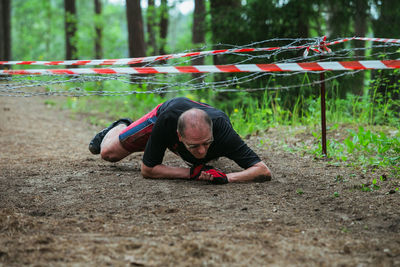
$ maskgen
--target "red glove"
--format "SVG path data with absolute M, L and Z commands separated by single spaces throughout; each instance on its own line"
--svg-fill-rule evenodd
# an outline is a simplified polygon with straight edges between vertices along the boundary
M 201 165 L 193 165 L 190 169 L 190 179 L 193 180 L 198 180 L 199 176 L 200 176 L 201 172 L 204 168 L 206 166 L 203 164 L 199 164 Z
M 228 179 L 226 175 L 226 174 L 219 170 L 213 168 L 209 168 L 211 169 L 205 170 L 204 169 L 205 173 L 211 174 L 213 177 L 213 181 L 212 179 L 211 183 L 216 184 L 224 184 L 228 183 Z M 211 166 L 207 166 L 205 167 L 209 167 Z
M 214 178 L 210 182 L 214 184 L 224 184 L 228 183 L 228 180 L 226 174 L 219 170 L 218 170 L 211 166 L 203 164 L 199 164 L 201 165 L 195 165 L 191 167 L 190 172 L 190 179 L 194 180 L 198 180 L 200 176 L 202 171 L 211 175 Z

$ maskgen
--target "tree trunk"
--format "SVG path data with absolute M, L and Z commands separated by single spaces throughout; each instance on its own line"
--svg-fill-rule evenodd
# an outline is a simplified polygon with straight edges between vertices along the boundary
M 354 24 L 355 36 L 359 36 L 363 37 L 366 36 L 367 24 L 367 20 L 368 0 L 355 0 L 355 13 Z M 355 83 L 352 91 L 354 94 L 362 96 L 364 89 L 364 80 L 365 72 L 363 71 L 354 76 Z M 355 51 L 356 60 L 363 60 L 365 55 L 365 49 L 361 49 Z M 361 48 L 365 48 L 365 42 L 361 41 L 358 47 Z
M 309 3 L 301 1 L 294 1 L 295 7 L 297 11 L 296 13 L 297 23 L 297 29 L 298 37 L 303 38 L 308 38 L 309 36 L 309 23 L 311 15 L 311 11 L 310 13 L 308 9 L 310 9 L 309 4 Z M 307 10 L 307 12 L 304 11 Z
M 166 54 L 165 48 L 166 44 L 168 29 L 168 18 L 169 20 L 168 9 L 167 0 L 161 0 L 160 13 L 161 18 L 160 19 L 160 54 L 162 55 Z
M 64 0 L 65 12 L 65 27 L 66 49 L 66 59 L 69 60 L 73 60 L 77 59 L 76 35 L 77 28 L 76 9 L 75 0 Z
M 327 0 L 327 9 L 328 13 L 327 20 L 327 35 L 329 39 L 335 38 L 343 36 L 348 36 L 351 32 L 349 32 L 350 26 L 350 19 L 352 11 L 350 5 L 350 1 L 346 0 Z
M 133 58 L 140 57 L 146 57 L 146 51 L 144 37 L 144 32 L 142 14 L 140 3 L 140 0 L 126 0 L 126 7 L 127 17 L 128 31 L 129 53 L 129 57 Z M 137 79 L 135 75 L 131 75 L 131 83 L 140 83 L 141 79 Z M 134 66 L 141 66 L 143 65 L 137 64 Z
M 384 0 L 375 0 L 377 3 L 377 8 L 379 16 L 373 23 L 373 28 L 374 36 L 380 38 L 400 38 L 400 32 L 397 26 L 400 22 L 400 14 L 399 16 L 400 8 L 400 1 Z M 394 48 L 395 51 L 398 48 Z
M 140 3 L 140 0 L 126 0 L 126 7 L 128 27 L 129 54 L 129 57 L 144 57 L 146 49 L 145 50 L 144 34 L 142 14 Z
M 241 2 L 240 0 L 210 0 L 211 12 L 211 26 L 213 43 L 216 44 L 220 43 L 223 44 L 236 44 L 238 39 L 237 36 L 241 34 L 231 25 L 237 25 L 241 20 L 240 16 Z M 227 58 L 225 57 L 213 56 L 213 60 L 215 65 L 221 64 L 225 64 L 223 58 Z M 217 47 L 214 48 L 217 49 Z
M 148 0 L 148 6 L 146 15 L 147 19 L 147 28 L 148 36 L 147 47 L 149 51 L 147 52 L 151 55 L 157 55 L 158 53 L 156 39 L 155 24 L 156 26 L 156 11 L 155 7 L 154 0 Z
M 8 61 L 11 60 L 11 22 L 10 17 L 11 9 L 10 0 L 3 0 L 1 1 L 0 2 L 0 60 Z
M 102 37 L 102 28 L 103 28 L 101 16 L 102 11 L 102 7 L 101 0 L 94 0 L 95 14 L 95 58 L 98 59 L 104 58 L 103 57 Z
M 375 0 L 379 17 L 373 21 L 372 28 L 373 28 L 374 36 L 378 38 L 391 38 L 400 39 L 400 32 L 398 26 L 400 23 L 400 1 L 384 0 Z M 373 71 L 373 80 L 381 81 L 378 85 L 377 92 L 381 93 L 386 98 L 385 101 L 389 99 L 393 100 L 396 99 L 400 99 L 400 87 L 398 80 L 400 79 L 399 74 L 393 71 L 379 71 L 381 72 Z M 383 59 L 395 59 L 398 57 L 398 53 L 392 53 L 399 49 L 398 47 L 394 46 L 392 47 L 385 48 L 385 53 L 387 53 Z M 373 52 L 378 52 L 379 48 L 373 50 Z M 400 108 L 398 108 L 398 112 L 400 112 Z
M 204 0 L 195 0 L 195 5 L 193 17 L 192 40 L 193 44 L 203 44 L 205 41 L 205 5 Z
M 345 0 L 327 0 L 327 35 L 328 39 L 332 39 L 340 37 L 352 35 L 353 33 L 350 25 L 352 14 L 354 14 L 354 9 L 351 5 L 351 1 Z M 347 93 L 352 91 L 354 85 L 354 81 L 353 77 L 342 77 L 345 85 L 342 90 L 338 91 L 338 95 L 341 99 L 346 98 Z M 338 44 L 333 47 L 336 51 L 344 48 L 344 44 Z M 330 89 L 327 94 L 330 98 L 330 93 L 334 93 Z
M 216 44 L 231 45 L 237 45 L 241 37 L 241 30 L 239 30 L 240 26 L 243 22 L 241 15 L 242 9 L 241 0 L 211 0 L 210 3 L 211 23 L 212 41 L 215 45 L 213 49 L 221 49 L 226 48 L 226 46 L 222 47 Z M 234 62 L 238 58 L 234 56 L 222 55 L 219 56 L 213 55 L 213 61 L 214 65 L 220 65 Z M 214 82 L 219 82 L 234 79 L 232 78 L 238 74 L 213 74 Z M 233 95 L 220 93 L 215 98 L 216 101 L 229 101 L 234 97 Z M 235 85 L 232 81 L 229 86 L 235 87 Z
M 205 5 L 204 0 L 195 0 L 195 4 L 193 18 L 192 39 L 192 43 L 193 43 L 195 47 L 199 48 L 201 45 L 205 43 Z M 200 57 L 198 58 L 194 58 L 192 61 L 192 65 L 203 65 L 204 63 L 204 57 Z M 201 77 L 201 74 L 192 74 L 193 78 L 197 78 Z

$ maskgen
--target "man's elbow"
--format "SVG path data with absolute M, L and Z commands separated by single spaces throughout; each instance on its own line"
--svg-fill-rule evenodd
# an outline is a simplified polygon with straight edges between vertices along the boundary
M 265 163 L 261 162 L 257 164 L 258 166 L 256 167 L 260 168 L 259 174 L 258 175 L 254 177 L 253 181 L 258 182 L 262 182 L 271 181 L 272 177 L 272 174 L 270 170 Z
M 270 181 L 272 178 L 272 174 L 270 170 L 267 166 L 265 166 L 265 170 L 263 171 L 265 171 L 264 175 L 270 178 L 269 179 Z

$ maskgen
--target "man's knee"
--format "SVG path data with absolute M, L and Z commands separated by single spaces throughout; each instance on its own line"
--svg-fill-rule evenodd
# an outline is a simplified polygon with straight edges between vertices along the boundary
M 116 162 L 122 159 L 123 158 L 114 151 L 106 148 L 101 150 L 101 158 L 104 160 L 111 162 Z

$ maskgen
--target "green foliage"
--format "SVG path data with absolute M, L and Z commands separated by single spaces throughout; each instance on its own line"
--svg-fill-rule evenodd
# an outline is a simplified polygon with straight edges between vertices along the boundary
M 12 31 L 12 56 L 14 60 L 37 60 L 60 59 L 64 58 L 63 56 L 65 48 L 64 37 L 64 19 L 63 2 L 54 0 L 44 1 L 34 1 L 12 0 L 12 15 L 11 19 Z
M 168 36 L 171 37 L 163 41 L 167 43 L 166 50 L 171 51 L 179 52 L 186 51 L 189 49 L 193 49 L 193 46 L 191 42 L 192 34 L 191 30 L 192 22 L 192 16 L 186 16 L 179 13 L 174 16 L 170 18 L 170 24 L 173 26 L 168 28 Z
M 365 192 L 370 192 L 379 190 L 381 187 L 382 186 L 378 185 L 378 180 L 375 178 L 374 178 L 371 183 L 367 184 L 361 184 L 361 186 L 359 188 L 360 191 Z
M 395 163 L 400 161 L 400 135 L 392 137 L 389 137 L 383 132 L 376 134 L 373 133 L 369 130 L 366 131 L 363 127 L 360 127 L 358 132 L 350 131 L 350 136 L 345 139 L 344 144 L 346 151 L 354 157 L 360 159 L 358 160 L 362 165 L 381 166 L 387 166 L 398 165 L 399 168 L 400 166 Z
M 300 188 L 296 190 L 296 192 L 299 196 L 300 195 L 304 194 L 304 191 Z
M 104 58 L 115 58 L 128 57 L 129 53 L 128 50 L 128 44 L 127 37 L 128 35 L 127 30 L 126 13 L 124 9 L 119 5 L 108 4 L 104 6 L 103 13 L 103 19 L 106 23 L 107 27 L 104 27 L 103 32 L 103 40 Z
M 389 136 L 384 132 L 374 133 L 370 130 L 365 130 L 364 127 L 359 127 L 358 131 L 348 130 L 349 136 L 342 140 L 329 139 L 327 142 L 328 154 L 331 159 L 338 162 L 343 162 L 356 168 L 361 168 L 365 170 L 372 169 L 372 171 L 380 169 L 386 170 L 390 170 L 394 176 L 400 178 L 400 134 L 398 130 L 395 136 Z M 322 157 L 321 150 L 321 144 L 317 143 L 311 150 L 309 147 L 304 147 L 304 151 L 309 151 L 318 157 Z M 314 133 L 314 136 L 319 140 L 320 138 L 319 133 Z M 372 189 L 377 190 L 378 186 L 373 186 Z M 376 185 L 376 180 L 371 184 Z M 370 189 L 364 188 L 363 192 Z
M 55 0 L 35 0 L 31 1 L 17 0 L 12 0 L 12 56 L 14 60 L 61 60 L 65 58 L 65 29 L 64 22 L 65 18 L 63 1 Z M 77 1 L 77 17 L 75 18 L 77 22 L 77 35 L 73 41 L 77 46 L 77 55 L 79 59 L 92 59 L 94 56 L 94 49 L 95 25 L 104 25 L 105 20 L 107 26 L 103 28 L 103 46 L 105 58 L 123 58 L 128 56 L 127 28 L 126 23 L 125 10 L 125 6 L 105 2 L 102 16 L 95 16 L 93 1 Z M 70 21 L 72 18 L 67 16 Z

